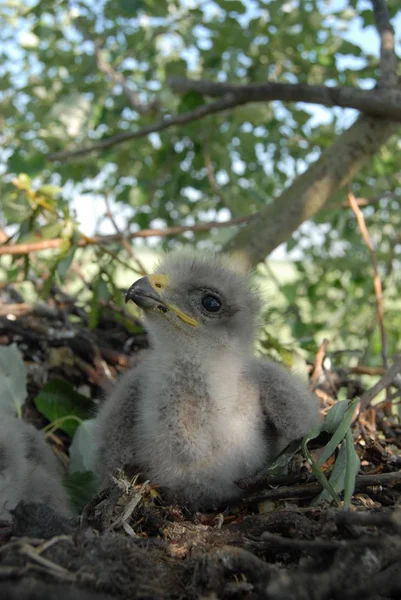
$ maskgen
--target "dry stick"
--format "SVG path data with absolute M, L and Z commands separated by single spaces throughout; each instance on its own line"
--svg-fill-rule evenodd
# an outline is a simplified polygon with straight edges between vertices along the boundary
M 118 241 L 123 239 L 130 240 L 135 238 L 164 237 L 178 235 L 185 232 L 195 232 L 208 231 L 214 228 L 219 228 L 233 226 L 245 223 L 252 217 L 250 216 L 239 217 L 223 222 L 213 222 L 189 226 L 177 226 L 160 229 L 145 229 L 123 236 L 119 234 L 105 236 L 83 237 L 76 243 L 80 247 L 85 247 L 89 245 L 101 245 Z M 22 244 L 4 245 L 0 246 L 0 256 L 8 254 L 15 255 L 22 255 L 49 249 L 54 249 L 60 247 L 63 242 L 63 238 L 55 238 L 57 239 Z
M 363 365 L 357 365 L 359 366 L 352 367 L 350 368 L 350 372 L 354 374 L 363 374 L 373 376 L 384 375 L 386 371 L 383 367 L 371 367 Z
M 369 251 L 374 272 L 374 288 L 376 300 L 377 315 L 381 339 L 381 348 L 382 360 L 384 369 L 388 368 L 387 342 L 383 316 L 383 296 L 381 280 L 378 271 L 376 255 L 371 239 L 368 232 L 363 214 L 359 207 L 353 194 L 349 191 L 348 197 L 351 207 L 356 217 L 359 228 L 364 241 Z M 386 397 L 389 401 L 389 389 L 386 387 Z
M 203 149 L 205 165 L 207 172 L 207 176 L 210 186 L 214 192 L 223 204 L 226 205 L 224 197 L 218 184 L 217 183 L 209 151 L 208 146 L 205 141 Z
M 401 371 L 401 357 L 396 357 L 393 365 L 378 382 L 363 394 L 360 399 L 360 411 L 364 410 L 368 407 L 370 403 L 383 389 L 387 389 L 392 384 L 396 377 Z
M 147 274 L 146 270 L 141 262 L 137 257 L 132 248 L 128 242 L 125 238 L 123 233 L 119 229 L 111 210 L 108 193 L 105 193 L 106 214 L 110 220 L 117 234 L 121 235 L 121 242 L 123 246 L 131 257 L 136 263 L 138 267 L 138 272 L 143 275 Z
M 314 482 L 297 485 L 285 486 L 265 490 L 259 494 L 251 495 L 242 499 L 241 503 L 246 505 L 260 503 L 269 500 L 276 500 L 289 498 L 308 497 L 315 496 L 321 491 L 322 487 L 320 483 L 316 481 Z M 379 485 L 388 485 L 394 483 L 400 484 L 401 480 L 401 471 L 397 471 L 390 473 L 385 473 L 370 475 L 360 475 L 356 477 L 355 487 L 355 491 L 366 489 L 368 487 Z
M 317 352 L 315 358 L 313 370 L 309 385 L 311 391 L 313 391 L 317 386 L 319 382 L 319 379 L 323 372 L 323 362 L 325 357 L 327 346 L 329 342 L 329 339 L 324 339 Z
M 140 114 L 145 114 L 150 112 L 155 108 L 155 104 L 145 105 L 141 103 L 138 95 L 132 90 L 130 88 L 127 80 L 121 72 L 117 71 L 103 58 L 102 51 L 99 45 L 95 43 L 95 54 L 97 66 L 100 71 L 110 78 L 111 82 L 116 85 L 120 85 L 131 107 Z

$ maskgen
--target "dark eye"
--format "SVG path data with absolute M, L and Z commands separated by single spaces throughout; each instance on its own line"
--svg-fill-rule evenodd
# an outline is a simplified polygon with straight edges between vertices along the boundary
M 217 298 L 216 297 L 209 294 L 203 296 L 201 302 L 204 309 L 209 312 L 214 313 L 219 311 L 221 307 L 221 301 Z

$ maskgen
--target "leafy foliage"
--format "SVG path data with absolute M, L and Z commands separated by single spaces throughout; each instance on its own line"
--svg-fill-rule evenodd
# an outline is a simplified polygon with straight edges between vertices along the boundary
M 303 452 L 311 466 L 312 471 L 324 488 L 316 500 L 317 503 L 333 501 L 340 506 L 339 493 L 344 492 L 344 505 L 348 509 L 355 486 L 355 478 L 359 471 L 360 461 L 354 447 L 350 425 L 358 402 L 358 398 L 351 402 L 339 401 L 331 408 L 323 423 L 317 427 L 305 437 L 302 443 Z M 317 462 L 313 458 L 308 448 L 308 442 L 316 438 L 323 431 L 328 432 L 331 436 Z M 339 452 L 328 480 L 320 468 L 336 450 L 340 446 Z
M 60 429 L 71 436 L 74 434 L 80 422 L 88 416 L 90 401 L 84 396 L 75 391 L 72 385 L 62 380 L 54 380 L 47 383 L 41 390 L 34 400 L 37 409 L 52 423 L 52 427 Z
M 231 83 L 280 82 L 372 87 L 377 77 L 378 55 L 373 50 L 372 13 L 362 0 L 331 6 L 322 1 L 261 1 L 165 2 L 110 0 L 98 4 L 84 0 L 67 3 L 29 0 L 18 3 L 3 3 L 0 9 L 3 25 L 0 35 L 3 57 L 0 105 L 2 116 L 2 219 L 16 242 L 62 238 L 62 245 L 51 253 L 4 262 L 7 280 L 45 279 L 40 293 L 45 297 L 54 283 L 65 286 L 73 281 L 71 266 L 77 259 L 77 241 L 80 228 L 75 209 L 97 197 L 100 204 L 108 197 L 116 213 L 124 213 L 124 232 L 154 227 L 191 224 L 210 219 L 242 216 L 265 207 L 354 120 L 354 111 L 320 110 L 317 114 L 306 104 L 285 105 L 280 102 L 249 105 L 160 133 L 156 133 L 71 160 L 51 162 L 46 155 L 59 150 L 80 148 L 196 108 L 206 99 L 193 91 L 180 96 L 171 92 L 167 78 L 177 75 Z M 287 252 L 295 261 L 297 276 L 280 290 L 284 303 L 272 302 L 269 318 L 284 321 L 292 339 L 298 340 L 305 352 L 314 352 L 320 339 L 329 331 L 338 333 L 330 348 L 355 351 L 374 364 L 381 362 L 369 258 L 350 209 L 342 207 L 343 197 L 338 197 L 287 242 Z M 394 138 L 353 181 L 354 195 L 369 200 L 364 215 L 378 251 L 379 269 L 385 282 L 386 325 L 390 355 L 400 348 L 400 254 L 401 184 L 399 168 L 401 153 L 399 140 Z M 126 251 L 118 242 L 107 247 L 91 244 L 89 262 L 97 266 L 93 276 L 90 326 L 95 327 L 102 307 L 97 300 L 109 296 L 116 300 L 115 279 Z M 190 241 L 219 248 L 233 230 L 221 229 L 213 232 L 185 233 L 164 241 L 164 248 Z M 401 17 L 397 0 L 388 1 L 391 18 Z

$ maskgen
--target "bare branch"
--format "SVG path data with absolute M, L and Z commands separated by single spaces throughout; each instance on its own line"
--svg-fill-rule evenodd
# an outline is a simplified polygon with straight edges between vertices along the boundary
M 148 105 L 142 104 L 138 95 L 130 87 L 127 80 L 121 72 L 115 70 L 104 58 L 101 49 L 95 42 L 95 52 L 96 62 L 99 70 L 109 77 L 113 84 L 121 86 L 128 101 L 131 107 L 140 114 L 145 114 L 151 112 L 157 106 L 154 102 Z
M 119 230 L 117 223 L 112 213 L 108 193 L 105 193 L 106 215 L 110 220 L 117 234 L 121 236 L 121 242 L 123 246 L 136 264 L 137 266 L 137 272 L 145 276 L 147 273 L 145 268 L 141 261 L 137 257 L 129 243 L 125 238 L 124 234 Z
M 391 24 L 387 6 L 385 0 L 372 0 L 373 10 L 375 20 L 381 43 L 380 54 L 380 74 L 379 85 L 382 87 L 395 87 L 397 84 L 397 58 L 394 49 L 394 30 Z
M 221 190 L 216 180 L 213 166 L 209 151 L 209 148 L 207 142 L 205 142 L 203 147 L 203 151 L 205 166 L 207 171 L 207 175 L 208 181 L 212 190 L 224 205 L 227 205 L 223 195 Z
M 348 197 L 351 207 L 356 217 L 361 234 L 370 254 L 374 273 L 374 288 L 376 300 L 377 316 L 380 331 L 381 341 L 381 348 L 382 360 L 384 369 L 388 368 L 387 340 L 384 325 L 383 296 L 381 280 L 379 275 L 376 254 L 368 231 L 366 225 L 363 213 L 359 207 L 353 194 L 349 191 Z M 389 388 L 386 388 L 386 396 L 389 397 Z
M 117 241 L 128 240 L 136 238 L 161 237 L 175 236 L 185 232 L 198 232 L 238 225 L 245 223 L 250 219 L 250 215 L 243 217 L 239 217 L 223 222 L 212 222 L 189 226 L 180 226 L 170 227 L 163 229 L 146 229 L 131 233 L 127 235 L 118 234 L 103 236 L 95 236 L 91 238 L 84 236 L 78 240 L 77 245 L 81 247 L 85 247 L 89 245 L 98 245 L 100 246 Z M 23 255 L 50 249 L 54 249 L 60 247 L 63 241 L 62 237 L 51 240 L 45 240 L 38 242 L 27 243 L 21 244 L 5 245 L 0 246 L 0 255 Z
M 390 117 L 400 121 L 401 115 L 401 91 L 396 89 L 385 89 L 363 90 L 349 86 L 337 87 L 330 87 L 319 85 L 276 83 L 231 84 L 201 80 L 191 80 L 181 77 L 173 77 L 168 79 L 168 83 L 173 90 L 178 93 L 184 93 L 188 91 L 195 91 L 210 97 L 223 97 L 230 95 L 241 100 L 245 98 L 247 102 L 268 102 L 278 100 L 285 102 L 299 102 L 320 104 L 329 107 L 336 106 L 346 108 L 353 108 L 367 114 Z
M 388 388 L 393 382 L 401 371 L 401 357 L 396 357 L 393 365 L 384 375 L 379 381 L 362 395 L 360 399 L 360 411 L 365 410 L 370 404 L 373 399 L 384 389 Z
M 312 374 L 310 378 L 309 387 L 311 391 L 314 391 L 319 384 L 321 378 L 323 374 L 323 364 L 328 344 L 329 344 L 329 340 L 325 338 L 321 344 L 317 352 L 315 357 L 313 369 Z
M 218 101 L 200 106 L 191 111 L 173 116 L 169 116 L 159 122 L 144 127 L 137 130 L 118 134 L 109 138 L 104 139 L 95 144 L 74 150 L 51 153 L 47 156 L 48 160 L 55 161 L 82 156 L 95 151 L 99 151 L 135 139 L 145 137 L 151 133 L 163 131 L 173 126 L 182 125 L 199 120 L 227 109 L 253 102 L 266 102 L 276 100 L 281 100 L 285 102 L 301 102 L 319 104 L 330 107 L 337 106 L 345 108 L 353 108 L 368 114 L 390 118 L 396 121 L 401 121 L 401 91 L 396 89 L 362 90 L 350 87 L 338 87 L 312 86 L 301 84 L 284 84 L 280 83 L 252 84 L 243 86 L 179 79 L 182 90 L 192 89 L 208 95 L 225 96 Z M 174 86 L 178 85 L 178 79 L 171 79 Z
M 103 150 L 130 140 L 144 137 L 152 133 L 162 131 L 176 125 L 183 125 L 187 123 L 199 120 L 209 115 L 217 113 L 241 104 L 245 104 L 248 101 L 234 98 L 225 98 L 212 103 L 202 105 L 191 111 L 177 115 L 167 117 L 162 121 L 139 129 L 135 131 L 118 134 L 109 138 L 106 138 L 95 144 L 74 150 L 57 152 L 47 155 L 47 159 L 53 161 L 58 161 L 66 159 L 85 155 L 95 151 Z

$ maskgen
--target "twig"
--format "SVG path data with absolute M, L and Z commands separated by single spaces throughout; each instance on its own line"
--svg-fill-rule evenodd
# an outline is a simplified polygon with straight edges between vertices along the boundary
M 191 111 L 173 116 L 169 116 L 160 122 L 149 125 L 134 131 L 118 134 L 109 138 L 104 139 L 95 144 L 74 150 L 57 152 L 47 155 L 47 159 L 51 161 L 60 161 L 70 158 L 82 156 L 98 150 L 103 150 L 118 144 L 135 139 L 145 137 L 151 133 L 163 131 L 175 125 L 182 125 L 202 119 L 205 117 L 245 103 L 248 100 L 230 97 L 222 99 L 212 103 L 202 105 Z
M 383 296 L 381 280 L 379 275 L 376 254 L 370 237 L 366 225 L 363 213 L 360 209 L 352 192 L 348 192 L 348 197 L 351 207 L 356 217 L 359 228 L 363 239 L 370 253 L 374 274 L 374 288 L 376 300 L 377 316 L 380 331 L 381 341 L 381 350 L 383 366 L 384 370 L 388 368 L 387 340 L 384 325 Z M 389 399 L 389 392 L 386 387 L 386 395 Z
M 315 481 L 314 482 L 297 485 L 279 487 L 274 489 L 269 489 L 265 490 L 259 494 L 249 496 L 242 499 L 242 504 L 257 504 L 269 500 L 277 500 L 289 498 L 310 497 L 315 496 L 321 491 L 322 487 L 319 482 Z M 355 486 L 355 491 L 365 489 L 368 487 L 378 485 L 387 485 L 393 482 L 401 482 L 401 471 L 396 472 L 375 474 L 373 475 L 360 475 L 356 477 Z
M 329 342 L 329 339 L 324 339 L 317 352 L 315 358 L 314 365 L 312 373 L 310 380 L 309 385 L 310 390 L 313 391 L 319 385 L 321 376 L 323 375 L 323 362 L 325 357 L 327 346 Z
M 32 314 L 50 319 L 56 319 L 60 318 L 60 311 L 57 309 L 47 305 L 43 303 L 32 305 L 26 303 L 4 304 L 0 304 L 0 316 L 14 315 L 15 316 L 27 316 Z
M 248 222 L 254 215 L 239 217 L 223 222 L 212 222 L 189 226 L 178 226 L 161 229 L 144 229 L 137 232 L 130 233 L 124 237 L 127 241 L 136 238 L 161 237 L 165 237 L 177 235 L 188 231 L 195 232 L 208 231 L 212 229 L 233 226 Z M 63 238 L 54 238 L 56 239 L 22 244 L 4 245 L 0 246 L 0 255 L 4 255 L 8 254 L 15 255 L 22 255 L 60 247 L 63 242 Z M 82 237 L 77 243 L 78 246 L 83 247 L 90 245 L 100 245 L 122 240 L 121 234 L 115 234 L 106 236 Z
M 363 365 L 358 365 L 350 368 L 350 372 L 354 374 L 361 374 L 373 376 L 383 375 L 387 372 L 386 371 L 383 367 L 371 367 Z
M 104 58 L 102 54 L 102 50 L 99 45 L 95 43 L 95 52 L 96 62 L 99 70 L 109 77 L 113 84 L 121 86 L 125 95 L 126 96 L 131 107 L 140 114 L 147 114 L 156 108 L 156 102 L 146 105 L 141 103 L 138 95 L 130 88 L 127 80 L 122 73 L 115 70 Z
M 223 204 L 226 205 L 224 197 L 218 184 L 216 180 L 212 162 L 211 159 L 208 146 L 206 142 L 205 142 L 203 147 L 203 151 L 206 170 L 207 172 L 207 176 L 210 186 L 212 190 Z
M 41 556 L 35 548 L 25 543 L 20 549 L 20 553 L 24 554 L 42 566 L 49 570 L 52 574 L 62 578 L 63 579 L 71 581 L 75 581 L 76 577 L 74 573 L 72 573 L 63 567 L 52 561 Z
M 296 539 L 273 534 L 269 532 L 264 532 L 259 538 L 255 538 L 256 541 L 266 544 L 269 548 L 273 547 L 298 551 L 304 551 L 310 553 L 323 552 L 327 551 L 334 552 L 347 549 L 351 547 L 356 548 L 361 547 L 376 546 L 380 544 L 387 545 L 388 541 L 387 537 L 364 537 L 360 539 L 352 540 L 335 540 L 329 541 L 317 539 L 312 540 L 304 539 Z
M 389 387 L 396 377 L 401 371 L 401 357 L 397 357 L 392 366 L 379 381 L 362 395 L 360 399 L 360 411 L 365 410 L 370 404 L 373 399 L 384 389 Z
M 397 86 L 397 58 L 394 49 L 394 30 L 391 24 L 388 9 L 385 0 L 372 0 L 373 11 L 377 29 L 379 34 L 381 43 L 380 54 L 380 72 L 379 85 L 382 87 L 393 87 Z
M 112 213 L 110 205 L 108 192 L 107 194 L 106 192 L 104 197 L 106 206 L 106 215 L 110 220 L 117 234 L 121 236 L 121 242 L 123 246 L 131 257 L 136 263 L 138 267 L 138 272 L 143 275 L 146 275 L 146 270 L 143 265 L 134 252 L 132 248 L 128 242 L 125 238 L 123 233 L 120 230 Z
M 401 513 L 400 509 L 395 509 L 394 511 L 366 512 L 356 511 L 358 512 L 342 511 L 338 512 L 335 518 L 337 524 L 340 525 L 365 526 L 369 527 L 374 526 L 378 527 L 387 526 L 393 527 L 395 526 L 399 527 L 401 523 L 400 518 Z

